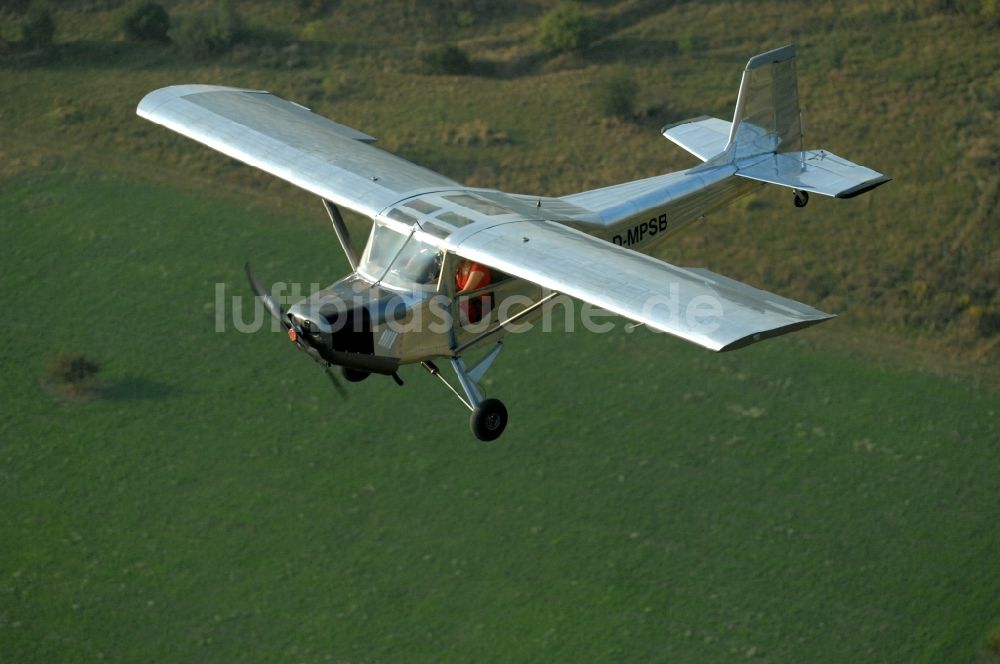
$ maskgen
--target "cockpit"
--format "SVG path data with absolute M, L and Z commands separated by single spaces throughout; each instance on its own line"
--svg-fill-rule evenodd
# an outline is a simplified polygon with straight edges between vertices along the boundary
M 378 284 L 397 289 L 431 291 L 437 288 L 443 257 L 443 250 L 433 244 L 422 239 L 415 228 L 404 233 L 385 222 L 376 221 L 367 246 L 358 269 L 365 277 Z
M 516 214 L 511 209 L 490 199 L 488 192 L 477 194 L 466 192 L 453 193 L 443 192 L 422 195 L 405 200 L 376 219 L 369 241 L 358 267 L 358 272 L 369 282 L 394 290 L 431 292 L 438 288 L 444 253 L 439 245 L 454 234 L 479 221 L 495 222 L 497 218 Z

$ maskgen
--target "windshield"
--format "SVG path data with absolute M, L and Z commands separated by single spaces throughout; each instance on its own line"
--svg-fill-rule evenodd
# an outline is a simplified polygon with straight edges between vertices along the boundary
M 437 285 L 441 263 L 441 252 L 437 247 L 417 239 L 411 234 L 400 233 L 382 224 L 376 224 L 359 269 L 366 275 L 389 286 L 407 289 L 434 289 Z

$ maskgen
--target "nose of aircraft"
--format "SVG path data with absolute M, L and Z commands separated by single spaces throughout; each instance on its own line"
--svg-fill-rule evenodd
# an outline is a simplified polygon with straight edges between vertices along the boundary
M 328 350 L 351 353 L 373 354 L 374 346 L 369 303 L 361 302 L 348 305 L 341 303 L 336 304 L 326 301 L 318 304 L 312 298 L 292 307 L 289 315 L 309 344 L 321 352 Z
M 390 294 L 367 282 L 355 273 L 327 288 L 314 293 L 286 311 L 255 276 L 247 263 L 246 272 L 252 288 L 268 310 L 284 327 L 291 341 L 320 364 L 335 365 L 365 372 L 394 375 L 399 365 L 399 358 L 376 354 L 373 333 L 373 321 L 375 316 L 381 317 Z

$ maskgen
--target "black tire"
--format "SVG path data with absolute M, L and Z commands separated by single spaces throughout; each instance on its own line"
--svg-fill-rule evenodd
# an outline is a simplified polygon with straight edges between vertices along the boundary
M 370 373 L 348 367 L 342 367 L 341 372 L 346 381 L 356 383 L 362 381 L 369 377 Z
M 492 441 L 497 439 L 503 432 L 507 424 L 508 416 L 506 408 L 501 401 L 494 399 L 486 399 L 474 410 L 470 417 L 470 427 L 475 436 L 482 441 Z
M 803 208 L 807 205 L 809 200 L 809 196 L 808 192 L 799 190 L 794 190 L 794 203 L 795 207 L 799 208 Z

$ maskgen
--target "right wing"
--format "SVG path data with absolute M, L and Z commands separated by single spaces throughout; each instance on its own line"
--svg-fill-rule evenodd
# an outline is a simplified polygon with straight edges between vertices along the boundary
M 552 222 L 523 220 L 494 225 L 457 242 L 451 249 L 461 256 L 595 305 L 658 330 L 669 333 L 715 351 L 726 351 L 821 322 L 832 316 L 800 303 L 747 285 L 703 269 L 681 268 Z
M 371 217 L 411 193 L 430 188 L 447 189 L 462 187 L 458 182 L 367 144 L 374 140 L 371 136 L 324 118 L 299 105 L 279 98 L 266 92 L 205 85 L 180 85 L 160 89 L 146 95 L 138 105 L 137 114 L 340 205 Z

